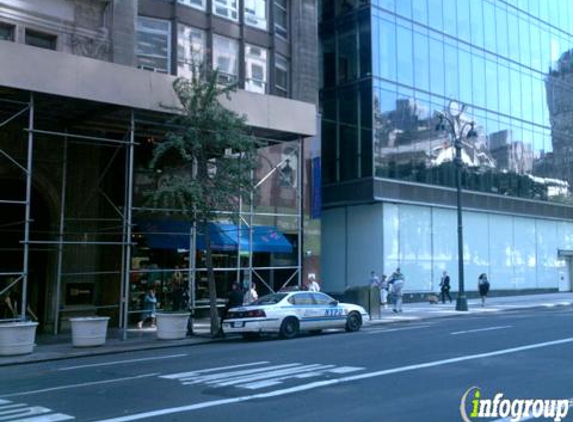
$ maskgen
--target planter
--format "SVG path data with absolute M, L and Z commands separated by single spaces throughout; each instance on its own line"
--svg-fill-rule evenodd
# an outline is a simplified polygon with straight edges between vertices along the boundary
M 12 322 L 8 323 L 0 323 L 0 356 L 5 356 L 27 354 L 32 353 L 35 343 L 35 336 L 38 323 L 36 322 Z
M 109 317 L 78 317 L 76 318 L 70 318 L 72 333 L 72 343 L 74 347 L 85 347 L 100 346 L 104 344 L 106 339 L 107 329 Z
M 191 314 L 187 312 L 176 312 L 172 313 L 156 313 L 157 338 L 163 340 L 169 340 L 182 339 L 186 337 L 188 320 Z

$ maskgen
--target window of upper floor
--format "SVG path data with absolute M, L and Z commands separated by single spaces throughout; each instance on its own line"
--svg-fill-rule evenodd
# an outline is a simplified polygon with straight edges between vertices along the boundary
M 177 74 L 190 79 L 196 71 L 204 64 L 206 53 L 206 35 L 205 31 L 196 28 L 181 24 L 178 24 L 178 44 L 177 55 L 178 69 Z
M 178 0 L 178 3 L 195 8 L 205 11 L 206 9 L 206 0 Z
M 212 11 L 214 15 L 218 16 L 234 21 L 238 21 L 238 0 L 212 0 Z
M 288 0 L 274 0 L 274 19 L 275 33 L 283 38 L 288 39 L 288 31 L 289 27 L 288 22 Z
M 284 97 L 288 97 L 289 89 L 289 83 L 290 75 L 289 62 L 287 58 L 276 53 L 275 58 L 275 90 L 274 94 L 278 96 Z
M 13 41 L 15 41 L 15 29 L 14 25 L 12 25 L 0 22 L 0 40 Z
M 138 18 L 136 32 L 136 45 L 137 67 L 148 70 L 164 73 L 170 73 L 171 43 L 171 21 L 157 19 L 139 16 Z
M 247 44 L 245 47 L 245 90 L 262 94 L 266 93 L 267 79 L 267 58 L 268 54 L 266 49 L 256 46 Z
M 265 30 L 267 29 L 267 0 L 244 0 L 244 20 L 245 24 L 254 27 Z
M 33 30 L 29 29 L 25 29 L 25 44 L 45 49 L 56 50 L 57 46 L 57 36 L 53 34 L 46 33 Z
M 239 45 L 238 41 L 229 38 L 213 34 L 213 43 L 212 66 L 219 71 L 219 83 L 226 84 L 235 83 L 238 79 L 238 75 Z

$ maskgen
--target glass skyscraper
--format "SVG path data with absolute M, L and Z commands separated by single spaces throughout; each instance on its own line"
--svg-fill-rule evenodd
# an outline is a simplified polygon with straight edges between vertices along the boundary
M 454 147 L 449 133 L 436 130 L 439 114 L 447 111 L 450 105 L 467 104 L 460 123 L 474 123 L 477 137 L 463 140 L 464 265 L 470 290 L 475 290 L 479 273 L 487 273 L 500 290 L 513 291 L 571 289 L 568 253 L 573 247 L 573 53 L 573 3 L 566 0 L 323 0 L 320 11 L 323 186 L 323 277 L 331 280 L 333 292 L 365 281 L 370 270 L 388 273 L 400 265 L 408 277 L 410 291 L 435 291 L 443 268 L 454 274 L 457 266 Z

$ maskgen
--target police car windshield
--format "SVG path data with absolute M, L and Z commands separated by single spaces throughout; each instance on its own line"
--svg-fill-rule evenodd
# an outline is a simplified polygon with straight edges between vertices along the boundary
M 264 296 L 249 304 L 249 306 L 258 305 L 264 305 L 275 304 L 279 302 L 287 296 L 287 294 L 283 293 L 274 293 L 276 294 L 272 294 Z

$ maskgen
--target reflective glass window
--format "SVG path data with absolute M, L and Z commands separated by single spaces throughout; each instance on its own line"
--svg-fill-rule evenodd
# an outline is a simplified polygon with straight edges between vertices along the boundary
M 497 51 L 498 54 L 504 57 L 508 57 L 508 39 L 507 10 L 503 7 L 496 7 L 496 19 Z
M 245 24 L 261 29 L 267 29 L 267 0 L 244 0 L 244 18 Z
M 359 110 L 360 132 L 361 137 L 360 162 L 361 160 L 359 177 L 363 177 L 372 176 L 373 172 L 373 132 L 372 127 L 373 114 L 372 109 L 373 93 L 372 80 L 367 80 L 361 83 L 359 94 L 360 96 L 360 106 Z
M 494 5 L 487 1 L 483 1 L 483 15 L 485 32 L 485 48 L 495 53 L 497 44 L 496 41 L 497 34 L 496 33 L 496 24 L 495 9 Z
M 471 26 L 476 24 L 474 21 L 470 11 L 470 0 L 458 0 L 456 4 L 457 6 L 457 25 L 458 37 L 463 40 L 469 42 L 471 41 Z
M 247 44 L 245 47 L 245 90 L 263 94 L 266 92 L 267 78 L 267 50 L 257 46 Z
M 338 48 L 337 52 L 338 56 L 338 83 L 345 83 L 356 79 L 358 74 L 358 49 L 356 31 L 356 26 L 352 25 L 341 29 L 337 36 L 338 42 Z
M 380 77 L 392 80 L 396 80 L 396 26 L 390 22 L 383 19 L 378 20 L 379 28 L 379 49 L 378 64 L 380 71 Z
M 474 49 L 472 52 L 472 80 L 473 92 L 472 92 L 474 104 L 477 106 L 484 108 L 486 107 L 486 94 L 485 65 L 485 61 L 482 53 Z
M 533 117 L 532 112 L 532 103 L 534 100 L 532 93 L 532 80 L 530 74 L 530 72 L 526 70 L 522 75 L 521 81 L 522 83 L 521 90 L 522 88 L 522 96 L 523 118 L 526 120 L 531 121 Z
M 204 63 L 205 57 L 205 42 L 206 38 L 204 31 L 199 29 L 187 26 L 182 24 L 178 24 L 178 49 L 177 53 L 178 69 L 178 75 L 184 77 L 191 78 L 194 72 Z
M 456 46 L 449 44 L 451 43 L 446 42 L 444 46 L 445 72 L 445 82 L 446 80 L 445 91 L 446 95 L 450 98 L 457 99 L 459 98 L 459 78 L 458 61 L 457 50 Z
M 428 0 L 428 25 L 433 28 L 439 31 L 443 31 L 443 7 L 442 0 Z
M 505 62 L 500 61 L 498 68 L 498 87 L 499 109 L 500 113 L 503 113 L 508 115 L 512 113 L 511 106 L 510 80 L 509 79 L 510 75 L 509 70 Z
M 214 15 L 222 17 L 234 21 L 238 21 L 238 0 L 212 0 L 212 11 Z
M 471 40 L 474 45 L 481 47 L 483 47 L 484 43 L 484 31 L 483 10 L 481 1 L 472 1 L 470 3 L 470 9 L 471 23 L 470 27 L 471 35 Z
M 26 29 L 25 34 L 25 44 L 45 49 L 56 50 L 57 44 L 57 36 L 53 34 L 50 34 L 32 30 Z
M 355 85 L 339 90 L 339 135 L 340 155 L 340 180 L 350 180 L 358 177 L 358 167 L 359 163 L 358 148 L 358 93 Z
M 521 89 L 521 74 L 519 70 L 519 67 L 515 65 L 510 65 L 510 82 L 511 100 L 511 104 L 512 116 L 522 118 L 522 112 Z
M 169 21 L 150 18 L 139 16 L 136 29 L 136 46 L 137 66 L 144 69 L 164 73 L 170 73 L 171 35 L 171 24 Z
M 370 18 L 367 16 L 359 21 L 359 58 L 360 76 L 362 77 L 367 76 L 372 74 L 372 41 L 371 22 Z
M 395 11 L 395 0 L 371 0 L 373 4 L 387 11 L 393 12 Z M 396 0 L 396 1 L 400 1 L 401 0 Z
M 490 56 L 485 59 L 485 63 L 486 91 L 486 105 L 488 110 L 497 111 L 498 109 L 498 86 L 497 63 L 494 56 Z
M 13 41 L 14 41 L 14 29 L 15 29 L 13 25 L 3 24 L 5 23 L 0 23 L 0 40 Z
M 413 20 L 420 23 L 424 25 L 428 25 L 428 16 L 427 1 L 425 0 L 422 1 L 416 0 L 413 3 Z
M 527 53 L 529 46 L 529 33 L 521 30 L 527 30 L 520 25 L 520 22 L 516 15 L 510 10 L 507 17 L 508 19 L 508 50 L 509 56 L 512 60 L 519 61 L 525 58 L 524 54 L 525 48 L 522 52 L 520 44 L 527 44 Z M 529 66 L 529 58 L 526 59 Z
M 445 95 L 444 82 L 445 69 L 444 68 L 444 47 L 442 41 L 430 38 L 429 42 L 430 46 L 430 89 L 432 93 L 440 95 Z
M 274 0 L 274 19 L 275 33 L 285 39 L 288 37 L 288 28 L 289 30 L 288 21 L 288 4 L 287 0 Z
M 322 79 L 322 87 L 331 87 L 336 85 L 336 71 L 335 42 L 334 32 L 322 33 L 321 36 L 322 40 L 321 45 L 322 54 L 321 55 L 322 73 L 321 71 Z
M 397 45 L 399 46 L 397 52 L 397 78 L 398 82 L 411 86 L 413 85 L 413 71 L 412 32 L 410 28 L 405 28 L 397 24 Z
M 420 33 L 415 31 L 413 34 L 414 62 L 414 79 L 416 88 L 428 91 L 430 88 L 429 83 L 430 61 L 429 54 L 431 54 L 429 50 L 429 40 L 427 34 Z
M 182 4 L 202 10 L 206 10 L 206 0 L 178 0 L 178 3 Z
M 453 36 L 457 36 L 457 0 L 443 0 L 443 16 L 444 32 Z
M 217 35 L 213 35 L 213 68 L 219 70 L 219 83 L 226 84 L 237 82 L 238 77 L 238 58 L 239 46 L 237 41 L 235 40 Z
M 288 59 L 282 56 L 277 54 L 275 57 L 275 94 L 284 97 L 288 97 L 289 87 L 289 79 L 290 72 Z
M 403 17 L 410 18 L 412 17 L 412 0 L 398 0 L 396 4 L 396 13 L 401 16 Z
M 539 71 L 543 71 L 541 61 L 540 36 L 540 30 L 536 23 L 531 22 L 529 27 L 530 41 L 531 67 Z
M 460 93 L 459 98 L 461 102 L 467 104 L 471 104 L 473 99 L 472 96 L 472 59 L 469 50 L 464 49 L 460 48 L 458 52 L 458 61 L 459 79 Z

